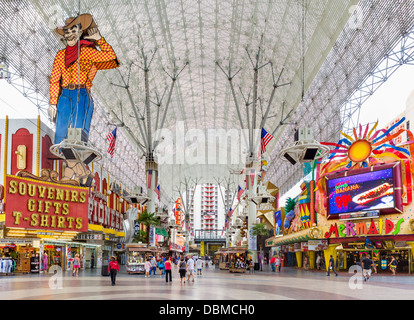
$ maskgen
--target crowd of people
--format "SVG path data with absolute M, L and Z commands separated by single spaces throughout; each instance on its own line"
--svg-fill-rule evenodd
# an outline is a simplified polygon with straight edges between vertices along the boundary
M 144 266 L 145 272 L 145 278 L 156 277 L 158 270 L 160 278 L 165 276 L 165 280 L 167 283 L 172 281 L 172 270 L 178 270 L 179 277 L 181 283 L 185 283 L 186 280 L 194 282 L 195 277 L 194 276 L 195 274 L 201 276 L 204 267 L 208 267 L 209 261 L 205 260 L 201 258 L 193 257 L 171 257 L 167 256 L 160 258 L 158 261 L 155 256 L 152 256 L 147 259 Z
M 201 258 L 193 257 L 174 257 L 166 256 L 157 260 L 155 256 L 153 256 L 148 258 L 145 264 L 145 278 L 156 277 L 158 270 L 160 278 L 165 277 L 165 283 L 172 282 L 173 275 L 173 270 L 175 270 L 179 276 L 181 285 L 187 283 L 185 282 L 195 281 L 194 275 L 201 276 L 204 267 L 208 267 L 209 261 Z M 375 264 L 369 255 L 361 257 L 361 262 L 362 274 L 364 278 L 364 281 L 368 281 L 372 274 L 372 268 L 374 268 L 375 273 L 377 272 Z M 283 257 L 277 255 L 271 256 L 270 263 L 272 272 L 281 272 L 281 268 L 283 264 Z M 111 257 L 111 261 L 109 265 L 109 273 L 110 271 L 112 285 L 115 285 L 116 275 L 119 271 L 119 267 L 118 263 L 114 257 Z M 238 267 L 246 268 L 248 270 L 253 270 L 253 265 L 252 260 L 247 259 L 243 261 L 238 258 L 234 265 L 238 264 Z M 328 277 L 332 271 L 337 276 L 339 275 L 335 269 L 335 260 L 331 254 L 329 261 L 329 264 L 327 270 L 327 275 Z M 391 272 L 395 275 L 397 261 L 393 256 L 389 265 Z M 318 255 L 319 261 L 316 261 L 317 269 L 321 270 L 320 264 L 321 256 Z M 304 269 L 310 268 L 309 267 L 305 259 Z M 74 272 L 77 272 L 76 267 Z

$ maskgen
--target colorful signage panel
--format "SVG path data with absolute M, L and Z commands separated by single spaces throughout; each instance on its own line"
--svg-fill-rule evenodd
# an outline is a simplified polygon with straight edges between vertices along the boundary
M 376 221 L 372 220 L 368 222 L 364 221 L 360 222 L 354 222 L 350 221 L 338 224 L 339 223 L 334 223 L 330 225 L 329 229 L 324 236 L 326 239 L 330 238 L 351 237 L 355 237 L 377 235 L 399 235 L 401 228 L 401 224 L 404 223 L 404 219 L 402 218 L 397 221 L 393 221 L 389 219 L 379 219 Z
M 8 175 L 6 178 L 6 198 L 7 200 L 5 226 L 9 228 L 18 228 L 42 230 L 67 231 L 88 232 L 88 202 L 89 192 L 87 188 L 67 186 Z
M 328 205 L 329 215 L 335 215 L 373 210 L 378 210 L 386 212 L 397 212 L 402 210 L 401 203 L 400 173 L 395 164 L 386 166 L 369 168 L 360 170 L 355 170 L 355 172 L 348 172 L 348 175 L 335 176 L 328 179 L 327 183 L 328 195 Z
M 276 237 L 281 236 L 283 236 L 283 230 L 282 225 L 284 218 L 284 208 L 279 208 L 278 210 L 274 212 L 274 218 L 275 226 L 274 233 Z

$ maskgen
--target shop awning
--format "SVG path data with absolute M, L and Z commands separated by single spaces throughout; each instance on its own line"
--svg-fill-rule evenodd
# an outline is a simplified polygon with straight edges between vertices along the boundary
M 302 242 L 310 240 L 319 239 L 312 236 L 312 229 L 306 229 L 294 233 L 292 234 L 281 237 L 274 237 L 267 239 L 266 240 L 266 247 L 272 247 L 291 244 Z
M 216 253 L 230 254 L 233 253 L 244 253 L 248 250 L 247 247 L 229 247 L 231 248 L 227 248 L 222 251 L 217 251 Z
M 162 228 L 156 228 L 155 232 L 157 235 L 161 235 L 165 237 L 168 237 L 168 231 L 166 229 Z
M 153 250 L 149 249 L 150 248 L 140 247 L 128 247 L 127 245 L 127 250 L 131 251 L 144 252 L 153 252 Z
M 67 245 L 73 247 L 82 247 L 80 246 L 87 247 L 93 247 L 93 248 L 97 247 L 101 247 L 102 246 L 98 244 L 84 243 L 76 242 L 62 241 L 48 240 L 44 240 L 44 244 L 62 246 Z

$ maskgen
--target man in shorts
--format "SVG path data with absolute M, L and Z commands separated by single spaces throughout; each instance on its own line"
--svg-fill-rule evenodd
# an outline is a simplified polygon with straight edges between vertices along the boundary
M 373 264 L 373 262 L 370 258 L 370 257 L 369 253 L 364 260 L 363 258 L 362 265 L 363 269 L 363 273 L 364 281 L 365 281 L 369 280 L 372 271 L 371 268 Z
M 195 263 L 192 257 L 190 257 L 187 262 L 188 279 L 189 282 L 190 280 L 190 275 L 192 278 L 192 282 L 194 282 L 194 271 Z

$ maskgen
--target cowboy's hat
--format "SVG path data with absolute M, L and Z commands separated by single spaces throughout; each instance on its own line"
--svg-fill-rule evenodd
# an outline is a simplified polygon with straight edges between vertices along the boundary
M 66 20 L 64 26 L 56 28 L 56 30 L 60 35 L 64 35 L 64 30 L 72 27 L 79 24 L 81 25 L 81 29 L 82 31 L 86 30 L 91 27 L 96 27 L 96 25 L 91 14 L 82 14 L 76 17 L 71 17 Z

